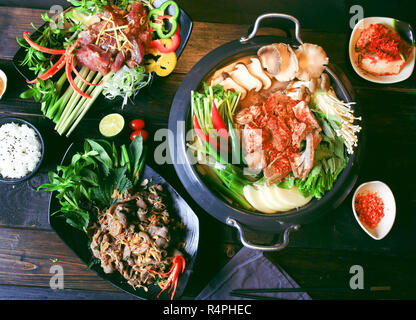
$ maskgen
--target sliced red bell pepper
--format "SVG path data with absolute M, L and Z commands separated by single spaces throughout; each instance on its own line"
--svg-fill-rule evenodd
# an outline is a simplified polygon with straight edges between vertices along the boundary
M 73 62 L 73 58 L 72 56 L 68 58 L 67 61 L 65 69 L 67 76 L 67 78 L 70 84 L 77 93 L 86 98 L 92 99 L 91 98 L 91 96 L 90 96 L 79 89 L 77 85 L 75 83 L 72 76 L 72 68 Z
M 82 76 L 76 68 L 74 63 L 72 63 L 72 70 L 80 79 L 82 81 L 89 85 L 93 86 L 97 86 L 101 85 L 103 81 L 101 80 L 98 84 L 94 84 L 89 82 L 84 78 Z
M 164 53 L 168 53 L 176 51 L 176 50 L 179 46 L 181 42 L 180 36 L 179 33 L 180 31 L 179 24 L 176 33 L 171 37 L 172 43 L 168 48 L 164 45 L 162 40 L 165 40 L 163 39 L 158 39 L 154 40 L 151 42 L 151 46 L 157 49 L 159 52 Z
M 50 78 L 63 68 L 66 63 L 66 57 L 67 56 L 63 55 L 61 57 L 52 67 L 42 74 L 38 76 L 39 77 L 31 81 L 27 81 L 27 83 L 31 84 L 39 82 L 38 81 L 38 79 L 45 80 L 49 79 Z
M 228 140 L 228 131 L 223 121 L 214 101 L 215 100 L 212 100 L 211 105 L 211 112 L 212 122 L 214 127 L 217 131 L 221 138 L 225 140 Z
M 201 128 L 198 121 L 196 114 L 194 114 L 193 119 L 193 126 L 195 130 L 195 131 L 199 138 L 205 142 L 209 142 L 210 139 L 209 138 Z
M 64 49 L 52 49 L 41 46 L 32 41 L 29 36 L 29 34 L 27 31 L 23 33 L 23 36 L 26 41 L 27 41 L 30 46 L 39 51 L 46 53 L 58 55 L 63 54 L 67 51 Z

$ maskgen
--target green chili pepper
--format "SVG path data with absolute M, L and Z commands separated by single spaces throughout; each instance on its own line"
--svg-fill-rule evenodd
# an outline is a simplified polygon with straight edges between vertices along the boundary
M 158 37 L 162 39 L 170 38 L 176 31 L 178 27 L 178 19 L 180 11 L 179 7 L 175 1 L 170 0 L 165 2 L 158 8 L 151 10 L 148 15 L 148 23 L 150 27 L 154 29 L 157 33 Z M 162 18 L 167 18 L 171 26 L 171 28 L 166 34 L 163 21 L 157 21 L 158 17 Z M 174 9 L 174 13 L 169 17 L 165 14 L 166 9 L 172 5 Z M 151 21 L 153 17 L 154 21 Z

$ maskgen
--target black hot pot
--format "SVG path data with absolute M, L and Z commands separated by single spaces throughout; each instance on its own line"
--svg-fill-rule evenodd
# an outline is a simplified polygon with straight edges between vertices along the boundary
M 215 49 L 205 56 L 190 70 L 177 91 L 172 103 L 169 120 L 169 148 L 175 169 L 181 181 L 193 199 L 206 211 L 219 220 L 238 229 L 241 241 L 244 246 L 255 249 L 267 251 L 275 251 L 283 249 L 288 245 L 290 232 L 299 229 L 301 225 L 311 223 L 337 207 L 342 203 L 351 191 L 357 179 L 359 158 L 362 141 L 362 130 L 359 136 L 360 143 L 353 153 L 349 158 L 349 162 L 339 176 L 332 189 L 324 195 L 322 199 L 314 199 L 303 207 L 283 213 L 273 214 L 254 213 L 232 206 L 212 190 L 205 185 L 195 167 L 191 164 L 185 140 L 187 131 L 191 128 L 190 113 L 190 93 L 199 89 L 202 82 L 216 70 L 223 67 L 239 58 L 256 53 L 260 47 L 271 43 L 280 42 L 296 47 L 303 43 L 300 37 L 300 26 L 298 20 L 290 15 L 275 13 L 260 15 L 256 20 L 248 36 L 225 44 Z M 291 20 L 295 25 L 295 39 L 273 36 L 255 36 L 262 20 L 268 18 L 275 18 Z M 355 95 L 348 79 L 340 69 L 330 63 L 325 70 L 338 97 L 345 102 L 357 101 Z M 254 244 L 246 239 L 246 231 L 260 233 L 279 234 L 283 233 L 283 238 L 279 243 L 267 245 Z M 354 104 L 355 115 L 360 116 L 359 104 Z

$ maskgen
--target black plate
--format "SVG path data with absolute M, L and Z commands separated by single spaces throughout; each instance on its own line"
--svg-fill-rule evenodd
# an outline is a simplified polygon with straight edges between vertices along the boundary
M 187 264 L 184 273 L 180 275 L 177 291 L 175 295 L 176 300 L 181 296 L 189 280 L 197 253 L 199 238 L 199 221 L 196 215 L 186 202 L 167 181 L 150 167 L 146 165 L 143 175 L 143 179 L 152 179 L 151 183 L 156 183 L 161 184 L 169 191 L 170 197 L 170 212 L 177 214 L 186 227 L 185 241 L 186 245 L 183 251 Z M 85 233 L 68 225 L 64 219 L 52 214 L 61 208 L 54 191 L 51 195 L 49 205 L 49 222 L 52 228 L 66 245 L 88 266 L 93 259 L 93 255 L 89 247 L 89 241 Z M 134 290 L 121 275 L 117 270 L 111 274 L 104 273 L 100 265 L 95 264 L 91 268 L 102 278 L 118 288 L 135 296 L 142 299 L 156 299 L 160 291 L 160 287 L 153 285 L 149 286 L 149 290 L 147 292 L 142 288 Z M 71 160 L 73 155 L 80 150 L 82 150 L 82 145 L 73 143 L 68 149 L 63 158 L 61 165 L 67 165 Z M 160 297 L 160 299 L 171 299 L 167 289 Z
M 202 81 L 208 77 L 214 71 L 242 57 L 255 54 L 260 47 L 271 43 L 280 42 L 295 46 L 299 45 L 298 41 L 282 37 L 268 36 L 258 36 L 243 44 L 238 40 L 231 41 L 217 48 L 206 55 L 190 70 L 178 89 L 172 103 L 169 119 L 169 130 L 174 133 L 169 139 L 169 146 L 175 169 L 181 181 L 195 201 L 205 210 L 219 220 L 226 223 L 228 218 L 232 218 L 242 224 L 248 229 L 275 234 L 282 232 L 291 226 L 313 222 L 320 217 L 339 206 L 351 191 L 358 177 L 359 158 L 363 144 L 362 140 L 364 125 L 360 123 L 363 129 L 359 134 L 359 143 L 353 154 L 349 156 L 349 161 L 347 165 L 338 177 L 332 189 L 325 194 L 321 200 L 314 199 L 302 208 L 293 210 L 283 213 L 267 214 L 252 212 L 232 206 L 219 195 L 205 185 L 196 169 L 192 164 L 188 155 L 185 140 L 187 130 L 191 129 L 190 112 L 190 92 L 198 90 Z M 327 71 L 337 96 L 347 102 L 356 101 L 356 96 L 348 79 L 340 69 L 333 65 L 329 65 Z M 354 107 L 355 115 L 360 117 L 361 113 L 359 102 Z M 199 196 L 204 193 L 204 197 Z
M 181 42 L 179 46 L 175 52 L 178 58 L 179 58 L 183 51 L 190 37 L 192 31 L 193 25 L 191 17 L 180 7 L 179 23 L 180 29 L 180 36 Z M 21 75 L 27 80 L 32 80 L 36 78 L 36 74 L 30 70 L 26 65 L 22 66 L 21 63 L 24 59 L 26 55 L 26 49 L 21 47 L 16 53 L 12 61 L 14 66 Z M 109 100 L 104 98 L 101 94 L 96 103 L 101 109 L 110 108 L 115 105 L 121 105 L 122 98 L 117 98 L 113 100 Z M 47 23 L 45 23 L 29 37 L 33 40 L 37 39 L 41 33 L 47 25 Z M 153 4 L 154 7 L 159 7 L 168 0 L 155 0 Z M 154 72 L 151 82 L 152 83 L 159 78 Z M 173 10 L 170 6 L 167 13 L 172 14 Z M 147 88 L 148 90 L 151 86 L 151 84 Z

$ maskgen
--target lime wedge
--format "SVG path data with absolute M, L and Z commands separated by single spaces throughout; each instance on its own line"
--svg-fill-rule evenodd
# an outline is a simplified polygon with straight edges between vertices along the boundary
M 123 116 L 117 113 L 113 113 L 103 117 L 99 124 L 99 130 L 102 135 L 106 137 L 113 137 L 117 135 L 123 130 L 125 122 Z

